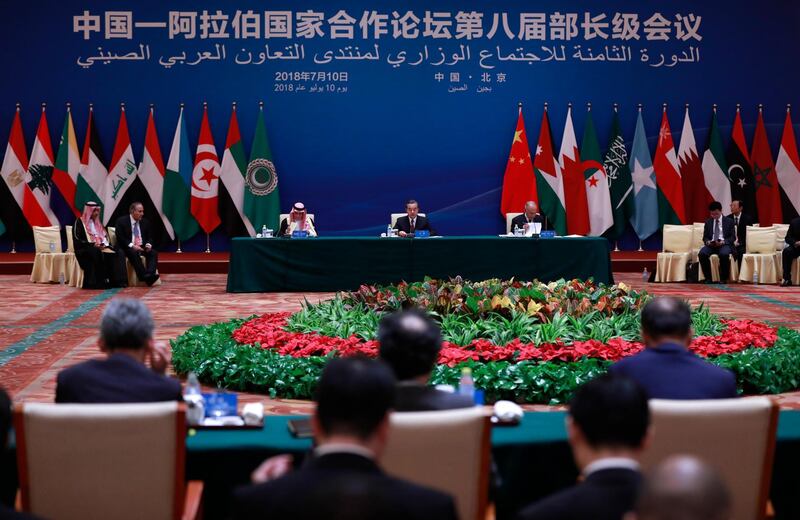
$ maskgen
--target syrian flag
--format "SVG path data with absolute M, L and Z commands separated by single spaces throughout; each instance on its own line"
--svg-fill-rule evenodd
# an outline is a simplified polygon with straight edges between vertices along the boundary
M 540 209 L 546 216 L 558 235 L 567 235 L 567 220 L 565 208 L 565 202 L 563 180 L 560 167 L 554 156 L 552 144 L 552 136 L 550 128 L 547 105 L 545 104 L 539 138 L 534 159 L 534 167 L 536 178 L 536 186 Z
M 522 212 L 527 201 L 538 202 L 535 174 L 529 148 L 527 134 L 525 127 L 521 104 L 518 110 L 518 118 L 504 175 L 501 202 L 501 213 L 505 216 L 509 213 Z
M 218 212 L 218 194 L 220 167 L 210 128 L 207 106 L 204 106 L 204 110 L 192 176 L 191 195 L 191 211 L 201 228 L 208 234 L 218 227 L 221 221 Z
M 110 168 L 106 179 L 104 204 L 103 223 L 107 225 L 116 212 L 124 196 L 135 180 L 137 175 L 137 169 L 131 145 L 124 104 L 121 108 L 119 124 Z M 125 209 L 123 204 L 120 213 Z
M 142 161 L 140 164 L 138 176 L 152 204 L 155 211 L 159 214 L 165 230 L 171 239 L 175 238 L 174 230 L 169 220 L 165 215 L 163 209 L 163 200 L 165 168 L 161 152 L 154 120 L 154 110 L 151 105 L 148 119 L 145 138 L 145 144 Z
M 640 240 L 645 240 L 659 230 L 658 213 L 658 200 L 655 175 L 643 122 L 641 105 L 638 110 L 638 114 L 629 167 L 631 171 L 634 190 L 635 210 L 630 222 Z
M 23 210 L 31 226 L 59 226 L 59 222 L 50 205 L 54 159 L 48 125 L 47 123 L 45 106 L 43 105 L 37 132 L 32 151 L 26 178 L 26 182 L 32 196 L 25 195 Z
M 745 138 L 741 116 L 740 108 L 737 104 L 736 114 L 732 131 L 732 139 L 726 157 L 728 168 L 728 176 L 730 180 L 732 200 L 739 200 L 743 202 L 744 211 L 752 217 L 754 222 L 759 222 L 758 207 L 756 203 L 755 188 L 750 158 Z
M 246 187 L 244 195 L 244 210 L 246 215 L 255 226 L 265 225 L 269 228 L 278 229 L 280 210 L 279 183 L 276 168 L 272 160 L 272 155 L 267 136 L 262 103 L 260 105 L 246 176 Z
M 53 172 L 53 183 L 56 189 L 51 200 L 51 205 L 62 222 L 69 223 L 79 216 L 81 212 L 75 207 L 76 186 L 81 164 L 80 154 L 72 118 L 70 105 L 67 103 L 67 113 L 61 135 Z
M 589 213 L 585 183 L 584 170 L 581 160 L 573 125 L 570 104 L 568 108 L 559 157 L 559 162 L 563 176 L 564 195 L 568 233 L 576 235 L 586 235 L 590 232 Z
M 782 208 L 785 221 L 790 221 L 800 214 L 800 158 L 798 154 L 790 113 L 790 109 L 787 105 L 787 110 L 784 128 L 775 168 L 777 176 L 782 192 Z
M 230 236 L 255 236 L 255 231 L 249 219 L 244 213 L 245 183 L 245 173 L 247 169 L 247 163 L 236 114 L 236 106 L 234 102 L 230 120 L 225 148 L 220 169 L 220 184 L 219 203 L 220 213 L 226 232 Z
M 75 207 L 81 212 L 87 202 L 95 202 L 101 206 L 101 216 L 104 212 L 104 199 L 105 187 L 108 175 L 108 171 L 105 166 L 104 156 L 96 127 L 93 120 L 93 108 L 90 103 L 88 124 L 81 162 L 81 166 L 76 186 Z
M 689 113 L 689 107 L 687 103 L 678 153 L 678 160 L 680 171 L 685 208 L 685 223 L 705 222 L 708 214 L 708 205 L 713 200 L 705 185 L 702 164 L 698 152 Z M 730 207 L 721 201 L 725 210 Z
M 659 227 L 668 224 L 682 224 L 686 223 L 682 182 L 673 140 L 669 125 L 665 106 L 664 106 L 656 151 L 654 157 L 653 164 L 657 180 Z
M 35 200 L 25 179 L 28 166 L 28 159 L 19 112 L 20 112 L 19 104 L 17 106 L 7 146 L 0 173 L 4 181 L 2 190 L 0 194 L 0 207 L 1 217 L 8 227 L 14 241 L 31 235 L 26 213 L 24 213 L 24 203 L 27 197 Z M 46 220 L 43 211 L 37 220 Z
M 609 190 L 608 176 L 602 162 L 602 157 L 596 133 L 591 114 L 591 106 L 589 106 L 580 153 L 583 160 L 584 180 L 590 223 L 590 236 L 600 236 L 614 224 L 613 215 Z
M 635 210 L 633 184 L 630 168 L 628 164 L 629 158 L 619 120 L 617 106 L 615 103 L 611 135 L 603 164 L 608 176 L 609 189 L 614 222 L 614 227 L 610 230 L 609 237 L 617 240 L 624 232 L 627 224 L 634 214 Z
M 759 221 L 762 226 L 768 226 L 783 222 L 780 194 L 778 186 L 778 179 L 776 174 L 771 152 L 767 138 L 763 117 L 763 109 L 760 105 L 751 156 L 757 204 L 759 209 Z
M 167 221 L 171 223 L 175 236 L 179 240 L 187 240 L 195 235 L 199 229 L 197 222 L 191 212 L 191 188 L 193 171 L 193 166 L 183 111 L 183 105 L 181 105 L 179 116 L 166 169 L 162 202 L 163 211 Z
M 711 126 L 706 150 L 703 157 L 702 165 L 704 184 L 711 200 L 719 201 L 723 207 L 723 212 L 727 211 L 732 200 L 730 181 L 727 173 L 728 169 L 723 150 L 723 146 L 717 120 L 716 104 L 713 108 Z M 699 221 L 705 221 L 705 217 Z

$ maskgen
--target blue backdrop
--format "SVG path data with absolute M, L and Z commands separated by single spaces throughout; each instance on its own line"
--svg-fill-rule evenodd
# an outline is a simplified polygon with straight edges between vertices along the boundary
M 327 235 L 378 234 L 387 224 L 390 212 L 402 211 L 404 199 L 414 197 L 442 234 L 496 234 L 505 228 L 499 210 L 502 180 L 517 116 L 517 102 L 522 102 L 532 144 L 538 134 L 543 102 L 549 102 L 556 151 L 560 144 L 567 104 L 573 101 L 576 132 L 581 137 L 586 103 L 591 101 L 601 144 L 605 146 L 610 128 L 612 103 L 618 102 L 626 140 L 632 141 L 637 103 L 642 103 L 652 153 L 664 102 L 678 146 L 685 102 L 690 104 L 699 152 L 705 147 L 712 103 L 719 104 L 719 118 L 727 147 L 736 103 L 741 103 L 748 143 L 753 135 L 758 103 L 764 103 L 768 134 L 775 155 L 787 104 L 797 102 L 800 73 L 794 59 L 799 41 L 800 4 L 778 0 L 752 2 L 632 1 L 425 1 L 343 0 L 338 3 L 308 0 L 298 2 L 150 0 L 63 2 L 59 1 L 6 1 L 0 23 L 5 45 L 0 86 L 0 141 L 6 143 L 16 101 L 21 103 L 26 145 L 32 146 L 41 102 L 47 102 L 50 127 L 56 148 L 67 103 L 71 101 L 79 144 L 83 145 L 88 103 L 92 102 L 106 157 L 110 160 L 121 103 L 125 101 L 135 156 L 140 162 L 149 103 L 154 103 L 161 147 L 166 162 L 181 101 L 185 104 L 191 147 L 196 146 L 203 101 L 208 102 L 215 141 L 221 158 L 232 101 L 238 102 L 243 142 L 249 153 L 259 101 L 264 101 L 267 128 L 280 181 L 282 208 L 300 199 L 316 214 L 318 231 Z M 617 12 L 638 16 L 638 40 L 613 29 Z M 543 35 L 534 24 L 520 39 L 520 13 L 544 13 L 546 23 Z M 301 21 L 322 12 L 321 37 L 303 38 Z M 480 29 L 456 39 L 457 28 L 471 18 L 458 12 L 482 14 Z M 409 10 L 419 20 L 418 33 L 392 34 Z M 576 34 L 559 34 L 559 15 L 577 14 Z M 645 24 L 658 12 L 667 23 L 666 41 L 651 40 L 658 17 Z M 585 33 L 585 13 L 600 24 L 605 36 Z M 346 16 L 352 17 L 353 38 L 331 38 L 331 30 L 346 31 Z M 203 11 L 228 17 L 223 29 L 218 21 L 203 23 Z M 248 15 L 257 21 L 258 37 L 245 38 Z M 289 12 L 291 36 L 283 32 L 284 10 Z M 218 230 L 215 247 L 225 248 L 225 239 Z

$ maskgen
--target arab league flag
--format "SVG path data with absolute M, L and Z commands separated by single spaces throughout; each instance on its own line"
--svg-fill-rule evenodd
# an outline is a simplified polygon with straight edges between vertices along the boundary
M 752 173 L 752 169 L 742 123 L 740 107 L 738 105 L 732 131 L 732 138 L 726 156 L 728 167 L 728 174 L 730 181 L 732 199 L 742 201 L 744 208 L 744 212 L 751 216 L 754 222 L 759 222 L 758 210 L 755 193 L 755 186 Z
M 59 222 L 50 205 L 51 193 L 53 186 L 52 181 L 54 158 L 46 115 L 45 107 L 43 106 L 39 124 L 30 159 L 26 180 L 32 197 L 26 196 L 24 210 L 27 217 L 32 226 L 59 226 Z M 35 222 L 31 218 L 37 219 Z
M 540 209 L 545 215 L 558 235 L 567 235 L 567 225 L 563 180 L 560 167 L 554 156 L 552 144 L 552 136 L 550 128 L 547 105 L 545 104 L 539 138 L 534 159 L 534 167 L 536 175 L 536 186 Z
M 93 108 L 90 104 L 88 124 L 81 162 L 81 167 L 76 186 L 75 207 L 81 212 L 87 202 L 95 202 L 101 206 L 101 214 L 103 213 L 104 195 L 108 172 L 106 168 L 102 148 L 93 118 Z
M 264 225 L 271 229 L 277 230 L 279 225 L 280 205 L 278 185 L 278 176 L 272 160 L 272 156 L 267 137 L 263 113 L 263 106 L 260 106 L 249 162 L 246 173 L 246 187 L 244 195 L 244 208 L 245 214 L 252 224 L 258 229 Z
M 727 212 L 732 200 L 730 181 L 727 174 L 728 170 L 721 137 L 717 120 L 716 107 L 713 107 L 711 126 L 710 129 L 707 148 L 704 154 L 702 164 L 704 183 L 706 188 L 709 193 L 712 200 L 721 202 L 723 208 L 723 212 Z
M 685 111 L 685 115 L 678 152 L 678 156 L 684 199 L 686 223 L 704 222 L 708 216 L 708 206 L 712 199 L 706 188 L 700 159 L 689 114 L 689 108 L 687 104 Z M 726 213 L 729 205 L 722 205 Z
M 80 216 L 80 212 L 75 206 L 76 186 L 81 164 L 79 148 L 72 119 L 70 106 L 68 104 L 67 112 L 56 157 L 53 173 L 53 183 L 60 195 L 66 208 L 62 210 L 56 210 L 62 221 L 67 222 L 71 219 Z
M 139 167 L 139 178 L 147 193 L 155 209 L 159 214 L 165 230 L 172 240 L 176 237 L 169 220 L 165 215 L 163 209 L 163 197 L 165 169 L 158 139 L 154 118 L 154 110 L 151 106 L 146 129 L 145 144 L 142 161 Z
M 247 166 L 245 153 L 241 138 L 236 111 L 236 107 L 234 103 L 231 115 L 226 142 L 226 146 L 221 163 L 219 203 L 220 215 L 227 234 L 231 236 L 255 236 L 255 230 L 244 212 L 245 173 Z
M 191 203 L 191 210 L 198 223 L 205 233 L 209 234 L 220 225 L 218 210 L 219 162 L 210 128 L 207 105 L 205 106 L 201 123 L 201 127 L 192 176 Z
M 653 162 L 657 182 L 659 226 L 667 224 L 686 224 L 682 181 L 672 136 L 669 125 L 665 106 L 662 113 L 662 119 L 657 146 Z
M 776 172 L 780 186 L 783 192 L 782 200 L 784 220 L 789 222 L 800 213 L 800 164 L 794 131 L 793 130 L 789 107 L 787 111 L 781 143 L 776 163 Z
M 634 190 L 635 210 L 631 220 L 631 224 L 640 240 L 645 240 L 659 230 L 656 179 L 649 150 L 640 106 L 639 109 L 631 154 L 630 165 Z
M 604 167 L 601 162 L 602 158 L 596 133 L 591 114 L 591 108 L 588 109 L 581 149 L 582 167 L 584 171 L 586 195 L 591 229 L 588 235 L 595 236 L 600 236 L 614 224 L 609 191 L 608 178 Z
M 585 178 L 572 120 L 570 103 L 567 113 L 559 158 L 559 162 L 563 178 L 564 198 L 567 222 L 567 232 L 572 235 L 587 235 L 590 230 L 588 205 L 586 197 Z
M 630 169 L 628 164 L 629 158 L 619 120 L 618 111 L 615 105 L 612 127 L 612 132 L 604 159 L 603 164 L 607 173 L 614 224 L 608 235 L 613 239 L 618 239 L 624 232 L 627 224 L 635 213 L 633 186 Z
M 509 213 L 518 213 L 524 211 L 525 203 L 531 201 L 538 202 L 535 177 L 533 166 L 531 159 L 526 130 L 521 105 L 518 110 L 518 118 L 504 175 L 501 202 L 501 212 L 504 217 Z
M 200 230 L 197 222 L 191 213 L 190 206 L 191 196 L 190 191 L 193 167 L 183 110 L 183 106 L 181 106 L 178 120 L 165 172 L 162 205 L 165 217 L 171 223 L 176 239 L 185 241 L 194 236 Z
M 763 117 L 763 110 L 760 105 L 756 128 L 753 140 L 751 156 L 757 203 L 759 210 L 759 222 L 761 226 L 769 226 L 774 224 L 783 223 L 781 202 L 777 178 L 770 148 L 767 138 Z

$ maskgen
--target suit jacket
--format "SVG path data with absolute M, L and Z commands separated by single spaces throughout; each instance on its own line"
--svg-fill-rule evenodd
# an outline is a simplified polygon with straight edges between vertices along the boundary
M 800 217 L 796 217 L 791 221 L 785 237 L 785 241 L 787 245 L 792 246 L 798 241 L 800 241 Z
M 369 519 L 408 520 L 420 519 L 445 520 L 457 518 L 454 502 L 449 495 L 386 475 L 374 461 L 356 454 L 341 452 L 311 458 L 303 467 L 281 478 L 266 483 L 240 488 L 234 492 L 233 505 L 233 519 L 268 518 L 302 520 L 365 520 Z
M 126 252 L 130 249 L 129 244 L 133 243 L 133 232 L 131 222 L 131 216 L 128 214 L 117 218 L 115 225 L 115 231 L 117 242 L 117 247 Z M 142 249 L 147 242 L 153 245 L 153 241 L 149 223 L 144 217 L 139 220 L 139 225 L 142 242 Z
M 429 230 L 431 235 L 436 235 L 436 233 L 425 216 L 418 215 L 416 218 L 416 223 L 415 230 Z M 410 218 L 406 215 L 398 218 L 395 224 L 394 229 L 408 233 L 410 232 Z
M 542 223 L 542 230 L 553 230 L 552 226 L 550 222 L 545 215 L 539 214 L 537 213 L 531 221 L 537 223 Z M 522 228 L 528 221 L 524 213 L 513 218 L 511 222 L 511 230 L 513 230 L 515 226 Z
M 420 384 L 403 383 L 397 385 L 396 389 L 394 410 L 400 412 L 446 410 L 450 409 L 467 408 L 474 406 L 473 400 L 466 396 L 439 390 L 431 386 Z
M 732 398 L 737 396 L 736 379 L 732 372 L 707 362 L 681 345 L 669 343 L 664 343 L 654 347 L 649 347 L 633 356 L 620 360 L 609 368 L 609 372 L 629 377 L 639 383 L 647 392 L 650 398 L 671 399 L 703 399 Z
M 733 248 L 735 238 L 734 221 L 727 217 L 721 217 L 722 225 L 722 238 L 725 244 Z M 704 228 L 703 241 L 706 244 L 713 239 L 713 233 L 714 219 L 710 218 L 706 220 Z
M 739 216 L 738 224 L 735 228 L 736 232 L 736 239 L 738 239 L 739 247 L 746 251 L 746 232 L 747 226 L 750 226 L 754 223 L 752 217 L 742 212 Z M 734 216 L 731 214 L 728 218 L 734 221 Z
M 280 237 L 285 236 L 289 227 L 289 219 L 285 218 L 281 220 L 278 235 L 276 236 Z M 315 232 L 315 224 L 313 219 L 308 219 L 312 227 Z
M 625 468 L 609 468 L 590 473 L 583 482 L 546 498 L 527 507 L 519 513 L 517 520 L 621 520 L 626 513 L 634 509 L 642 478 L 639 472 Z
M 157 374 L 140 362 L 125 354 L 112 352 L 106 359 L 93 359 L 78 364 L 61 371 L 57 376 L 56 396 L 54 401 L 62 403 L 120 403 L 153 402 L 182 400 L 181 384 L 178 380 Z

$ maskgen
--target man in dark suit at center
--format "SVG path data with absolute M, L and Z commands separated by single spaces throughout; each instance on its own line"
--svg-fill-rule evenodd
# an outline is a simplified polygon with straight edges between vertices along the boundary
M 733 246 L 733 255 L 738 265 L 741 267 L 741 260 L 746 250 L 746 229 L 753 224 L 753 220 L 751 216 L 743 212 L 744 206 L 742 200 L 733 200 L 730 205 L 731 213 L 729 217 L 734 221 L 735 238 Z
M 541 231 L 549 230 L 553 229 L 546 216 L 539 213 L 537 205 L 535 201 L 528 201 L 525 205 L 524 212 L 521 214 L 513 218 L 511 222 L 511 231 L 513 232 L 515 228 L 519 228 L 523 229 L 527 232 L 529 224 L 536 223 L 541 224 Z
M 429 220 L 425 216 L 419 215 L 419 206 L 416 200 L 411 199 L 406 202 L 406 216 L 399 217 L 396 222 L 394 228 L 398 230 L 398 235 L 402 237 L 413 236 L 416 231 L 429 231 L 431 236 L 436 235 L 435 231 L 430 224 Z
M 730 270 L 730 256 L 733 252 L 735 237 L 735 228 L 733 220 L 722 216 L 722 206 L 720 202 L 715 201 L 709 205 L 710 217 L 705 223 L 703 238 L 704 247 L 699 251 L 698 258 L 707 284 L 712 283 L 710 256 L 716 253 L 719 257 L 720 283 L 728 282 Z
M 138 278 L 151 286 L 160 278 L 156 273 L 158 258 L 157 252 L 153 247 L 149 223 L 143 216 L 145 211 L 141 202 L 133 202 L 129 208 L 129 215 L 120 217 L 116 222 L 117 253 L 120 273 L 122 274 L 121 279 L 126 280 L 126 259 L 131 262 Z M 146 267 L 141 259 L 146 259 Z

